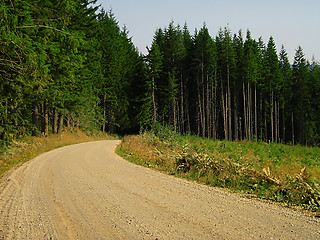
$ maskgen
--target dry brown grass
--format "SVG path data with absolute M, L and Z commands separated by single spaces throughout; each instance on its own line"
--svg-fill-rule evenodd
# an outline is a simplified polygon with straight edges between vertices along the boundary
M 319 160 L 318 149 L 314 149 L 298 146 L 289 146 L 278 144 L 270 144 L 244 141 L 240 142 L 233 142 L 205 140 L 190 136 L 179 136 L 165 129 L 164 132 L 153 133 L 153 132 L 142 134 L 138 136 L 127 136 L 119 147 L 117 153 L 131 161 L 141 165 L 154 168 L 170 174 L 207 184 L 231 189 L 236 191 L 240 191 L 258 197 L 283 202 L 289 205 L 298 205 L 313 211 L 320 211 L 320 195 L 318 183 L 320 174 L 320 166 L 315 163 Z
M 136 163 L 137 164 L 149 167 L 160 169 L 161 164 L 160 164 L 162 160 L 161 159 L 159 154 L 159 150 L 153 145 L 148 143 L 145 139 L 140 136 L 125 136 L 122 143 L 117 150 L 117 153 L 122 156 L 131 161 Z
M 84 142 L 106 139 L 114 139 L 114 137 L 104 134 L 100 134 L 100 136 L 90 136 L 80 130 L 75 131 L 63 131 L 61 135 L 54 134 L 44 137 L 26 137 L 20 140 L 14 140 L 4 149 L 2 149 L 2 153 L 0 155 L 0 178 L 7 172 L 19 166 L 25 162 L 41 154 L 59 147 Z

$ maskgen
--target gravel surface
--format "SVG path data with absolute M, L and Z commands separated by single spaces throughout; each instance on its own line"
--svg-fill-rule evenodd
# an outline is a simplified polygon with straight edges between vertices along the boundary
M 23 165 L 3 178 L 0 183 L 0 239 L 320 239 L 320 220 L 306 216 L 299 212 L 283 207 L 278 204 L 270 204 L 263 201 L 243 198 L 235 194 L 231 194 L 226 191 L 186 181 L 129 163 L 114 153 L 114 149 L 121 141 L 100 141 L 74 145 L 57 149 L 42 155 Z

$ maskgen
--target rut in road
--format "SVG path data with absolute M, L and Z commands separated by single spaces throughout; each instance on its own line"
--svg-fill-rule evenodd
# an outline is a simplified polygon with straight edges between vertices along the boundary
M 269 204 L 263 201 L 246 199 L 222 190 L 179 179 L 129 163 L 114 153 L 114 149 L 121 141 L 100 141 L 74 145 L 57 149 L 42 155 L 21 166 L 3 179 L 0 186 L 0 239 L 273 239 L 320 239 L 320 221 L 276 204 Z

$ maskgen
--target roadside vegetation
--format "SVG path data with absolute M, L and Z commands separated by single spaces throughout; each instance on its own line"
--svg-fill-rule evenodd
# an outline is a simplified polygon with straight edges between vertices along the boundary
M 299 206 L 315 212 L 320 211 L 320 194 L 319 190 L 320 180 L 320 149 L 315 147 L 293 146 L 281 144 L 250 141 L 215 141 L 194 136 L 188 135 L 183 136 L 174 132 L 171 128 L 155 125 L 151 131 L 144 132 L 139 135 L 125 137 L 122 144 L 117 148 L 117 153 L 134 163 L 159 170 L 169 174 L 195 181 L 212 186 L 227 188 L 233 191 L 245 193 L 248 197 L 257 197 L 284 203 L 290 206 Z
M 8 141 L 6 145 L 2 145 L 0 148 L 0 179 L 6 173 L 10 170 L 15 168 L 37 156 L 41 154 L 57 148 L 62 147 L 68 145 L 98 140 L 109 139 L 116 139 L 115 136 L 108 135 L 101 132 L 89 133 L 88 134 L 80 130 L 64 130 L 61 135 L 54 134 L 44 137 L 34 137 L 30 136 L 19 139 Z
M 83 141 L 64 142 L 65 128 L 72 128 L 121 134 L 136 133 L 141 129 L 149 129 L 158 121 L 171 127 L 165 128 L 158 126 L 138 136 L 126 137 L 120 149 L 123 155 L 141 164 L 211 185 L 238 190 L 264 198 L 301 206 L 314 211 L 319 210 L 319 149 L 299 146 L 320 146 L 320 64 L 315 59 L 307 60 L 300 45 L 297 49 L 294 58 L 290 61 L 284 46 L 277 47 L 272 35 L 266 43 L 262 38 L 253 39 L 250 31 L 234 33 L 227 27 L 221 28 L 215 36 L 211 36 L 206 24 L 192 34 L 185 23 L 183 27 L 172 22 L 167 27 L 157 29 L 147 54 L 142 55 L 134 45 L 126 27 L 121 28 L 111 10 L 107 11 L 98 6 L 96 0 L 54 1 L 37 1 L 33 0 L 9 1 L 0 0 L 0 174 L 41 153 L 62 145 Z M 298 146 L 283 145 L 279 143 L 293 144 Z M 48 136 L 50 132 L 58 135 Z M 174 132 L 182 133 L 183 137 Z

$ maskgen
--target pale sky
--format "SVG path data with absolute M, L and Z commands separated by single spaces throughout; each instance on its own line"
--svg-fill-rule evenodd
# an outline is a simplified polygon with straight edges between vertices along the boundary
M 245 38 L 247 29 L 250 30 L 253 38 L 258 39 L 261 35 L 266 45 L 270 36 L 272 35 L 279 50 L 283 44 L 288 53 L 290 62 L 293 62 L 295 51 L 299 45 L 303 48 L 306 58 L 311 61 L 313 55 L 317 61 L 320 61 L 320 0 L 97 0 L 107 12 L 110 8 L 119 22 L 120 28 L 126 25 L 133 42 L 140 52 L 146 53 L 146 47 L 152 43 L 153 37 L 157 28 L 163 28 L 168 26 L 171 21 L 182 26 L 187 23 L 188 28 L 193 35 L 195 28 L 200 29 L 205 22 L 212 37 L 216 36 L 219 29 L 228 26 L 233 33 L 237 33 L 241 29 Z

